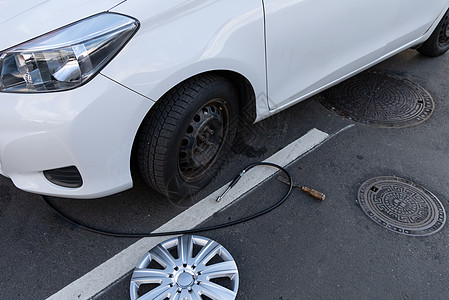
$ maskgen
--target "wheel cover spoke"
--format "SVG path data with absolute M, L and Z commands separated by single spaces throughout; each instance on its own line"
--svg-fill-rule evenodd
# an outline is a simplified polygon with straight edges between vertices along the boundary
M 133 273 L 131 281 L 139 286 L 142 284 L 157 283 L 163 285 L 167 285 L 171 283 L 172 281 L 170 278 L 170 273 L 168 273 L 162 270 L 150 269 L 135 269 L 134 273 Z
M 160 245 L 159 245 L 149 251 L 151 252 L 150 253 L 151 257 L 167 269 L 169 269 L 167 268 L 173 269 L 177 266 L 175 260 L 175 259 L 165 248 Z
M 217 254 L 220 249 L 222 249 L 222 246 L 212 240 L 206 244 L 197 255 L 193 263 L 194 266 L 197 267 L 205 266 L 211 258 Z
M 237 274 L 238 273 L 237 268 L 237 267 L 234 261 L 226 261 L 209 266 L 205 266 L 202 268 L 197 268 L 197 271 L 200 272 L 199 279 L 201 281 L 207 280 L 215 278 L 227 277 L 231 278 Z
M 201 293 L 215 300 L 224 299 L 228 299 L 232 300 L 236 298 L 236 294 L 235 292 L 215 283 L 211 282 L 204 282 L 200 283 Z
M 185 235 L 178 238 L 178 251 L 179 261 L 178 265 L 191 265 L 192 256 L 193 252 L 193 243 L 192 236 L 190 235 Z

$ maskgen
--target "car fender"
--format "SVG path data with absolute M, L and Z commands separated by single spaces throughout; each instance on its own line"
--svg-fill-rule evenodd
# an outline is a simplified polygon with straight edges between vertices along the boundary
M 171 0 L 167 1 L 128 1 L 112 10 L 138 19 L 141 24 L 139 31 L 119 54 L 102 70 L 102 74 L 155 101 L 176 85 L 189 78 L 202 73 L 218 70 L 225 70 L 235 72 L 246 78 L 251 84 L 257 97 L 258 116 L 267 114 L 265 52 L 263 7 L 261 0 L 224 0 L 192 1 Z

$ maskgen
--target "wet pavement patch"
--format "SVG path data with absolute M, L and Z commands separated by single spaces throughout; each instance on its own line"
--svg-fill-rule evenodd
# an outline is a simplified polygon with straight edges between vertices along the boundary
M 439 199 L 428 190 L 408 180 L 396 177 L 377 177 L 364 182 L 358 192 L 358 202 L 362 209 L 373 221 L 386 228 L 397 233 L 413 236 L 425 236 L 433 234 L 441 230 L 446 221 L 446 213 Z
M 321 93 L 318 97 L 323 105 L 337 114 L 352 121 L 377 127 L 394 128 L 400 128 L 412 126 L 425 121 L 430 118 L 434 110 L 434 102 L 431 95 L 422 87 L 406 79 L 387 74 L 376 72 L 366 72 L 347 80 L 332 88 Z

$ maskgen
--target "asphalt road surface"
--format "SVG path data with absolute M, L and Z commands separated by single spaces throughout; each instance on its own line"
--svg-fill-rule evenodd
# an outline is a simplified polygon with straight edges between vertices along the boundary
M 377 176 L 396 176 L 408 179 L 430 190 L 448 209 L 449 135 L 449 93 L 449 54 L 433 59 L 423 57 L 413 50 L 408 50 L 373 68 L 417 83 L 431 94 L 435 102 L 435 111 L 430 119 L 415 126 L 399 129 L 386 129 L 362 125 L 340 117 L 322 106 L 315 96 L 246 130 L 245 140 L 234 153 L 229 154 L 222 171 L 207 188 L 194 197 L 180 202 L 167 200 L 146 187 L 136 175 L 134 189 L 110 197 L 94 200 L 51 199 L 66 214 L 86 224 L 117 231 L 151 232 L 192 206 L 228 182 L 247 164 L 264 160 L 315 129 L 328 135 L 325 140 L 289 165 L 288 170 L 296 181 L 326 192 L 326 201 L 319 202 L 295 189 L 287 202 L 269 214 L 247 223 L 201 234 L 217 241 L 229 250 L 238 265 L 240 277 L 238 299 L 294 300 L 299 299 L 447 299 L 449 294 L 449 230 L 446 225 L 439 233 L 425 237 L 411 237 L 388 231 L 368 218 L 356 202 L 357 192 L 363 182 Z M 52 299 L 63 299 L 56 294 L 65 288 L 85 284 L 98 288 L 94 299 L 129 299 L 129 272 L 111 282 L 105 290 L 99 283 L 103 276 L 91 277 L 86 284 L 81 278 L 107 261 L 112 266 L 121 262 L 109 260 L 140 240 L 100 236 L 68 224 L 53 213 L 39 197 L 16 189 L 9 179 L 0 177 L 0 230 L 2 238 L 0 245 L 0 299 L 45 299 L 53 295 Z M 205 221 L 203 226 L 236 219 L 266 207 L 277 201 L 287 187 L 272 177 Z M 137 259 L 144 256 L 136 252 Z M 114 271 L 106 269 L 103 274 Z

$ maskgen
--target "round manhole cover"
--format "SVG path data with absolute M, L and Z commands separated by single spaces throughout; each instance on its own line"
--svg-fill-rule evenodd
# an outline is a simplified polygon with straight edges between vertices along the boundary
M 398 233 L 413 236 L 426 236 L 437 232 L 442 229 L 446 221 L 446 213 L 439 199 L 428 190 L 408 180 L 395 177 L 378 177 L 366 181 L 360 188 L 358 192 L 358 202 L 366 214 L 377 223 L 390 230 Z
M 130 294 L 131 300 L 144 299 L 198 299 L 235 300 L 239 284 L 239 278 L 237 266 L 231 255 L 223 246 L 212 240 L 205 237 L 186 235 L 173 238 L 159 244 L 150 250 L 142 259 L 133 272 L 130 285 Z
M 332 88 L 325 91 L 319 95 L 319 99 L 324 106 L 345 118 L 361 123 L 379 127 L 394 128 L 401 128 L 415 125 L 425 121 L 432 115 L 434 108 L 434 103 L 432 97 L 425 89 L 414 83 L 402 78 L 398 78 L 391 75 L 373 72 L 366 72 L 349 79 Z

